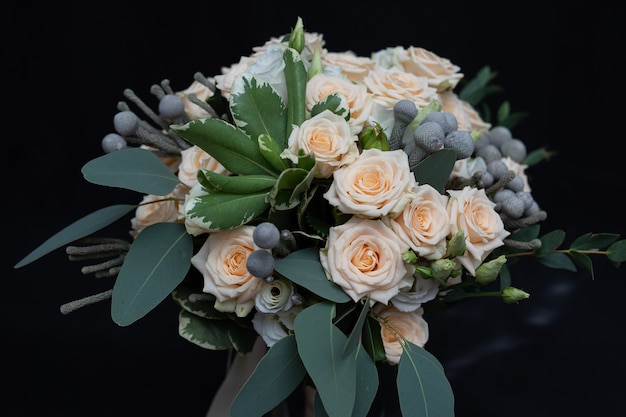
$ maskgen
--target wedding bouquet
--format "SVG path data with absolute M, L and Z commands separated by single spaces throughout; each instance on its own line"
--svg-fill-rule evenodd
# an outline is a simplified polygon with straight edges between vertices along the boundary
M 211 78 L 197 72 L 189 88 L 175 92 L 166 79 L 150 90 L 159 102 L 156 111 L 129 89 L 114 118 L 115 131 L 101 140 L 105 154 L 85 164 L 81 174 L 91 183 L 136 191 L 142 196 L 137 203 L 111 205 L 84 217 L 54 235 L 15 265 L 20 268 L 65 245 L 71 260 L 98 262 L 83 267 L 83 272 L 116 278 L 111 290 L 63 305 L 63 313 L 110 297 L 112 320 L 121 326 L 133 324 L 170 296 L 180 306 L 179 335 L 202 348 L 237 352 L 237 361 L 261 346 L 261 353 L 250 374 L 245 374 L 226 405 L 232 416 L 261 416 L 281 405 L 299 386 L 313 387 L 315 416 L 367 416 L 378 390 L 380 364 L 397 365 L 397 391 L 403 416 L 454 415 L 454 396 L 443 367 L 426 348 L 429 336 L 428 315 L 476 296 L 500 297 L 505 303 L 516 303 L 530 295 L 514 285 L 509 266 L 520 259 L 531 257 L 547 267 L 593 272 L 591 254 L 604 256 L 617 267 L 626 259 L 626 241 L 611 233 L 583 235 L 563 250 L 564 231 L 539 232 L 546 214 L 534 199 L 525 169 L 550 155 L 545 149 L 531 151 L 511 133 L 520 116 L 504 102 L 494 115 L 483 99 L 496 89 L 488 66 L 468 82 L 455 64 L 421 47 L 389 47 L 365 57 L 349 52 L 328 52 L 322 34 L 305 32 L 300 17 L 288 35 L 271 39 Z M 94 233 L 129 215 L 130 239 L 94 237 Z

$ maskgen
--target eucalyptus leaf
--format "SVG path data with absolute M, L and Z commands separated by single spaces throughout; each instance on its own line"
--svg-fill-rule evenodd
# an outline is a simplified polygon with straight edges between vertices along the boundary
M 426 416 L 449 417 L 454 417 L 454 396 L 449 382 L 445 374 L 443 367 L 435 357 L 424 349 L 412 343 L 407 341 L 403 347 L 403 352 L 398 366 L 397 383 L 398 394 L 403 417 L 422 417 Z
M 294 125 L 300 126 L 306 117 L 306 85 L 308 78 L 306 69 L 299 53 L 295 50 L 291 48 L 286 48 L 283 58 L 285 63 L 285 67 L 284 71 L 288 97 L 287 104 L 287 122 L 286 126 L 287 130 L 287 137 L 288 137 Z
M 256 175 L 224 175 L 208 170 L 202 170 L 198 171 L 198 181 L 205 187 L 214 191 L 219 191 L 232 194 L 250 194 L 268 190 L 275 184 L 277 180 L 275 176 L 264 175 L 260 174 Z
M 489 66 L 484 66 L 479 71 L 476 76 L 469 81 L 459 92 L 459 98 L 469 103 L 473 106 L 478 105 L 485 96 L 485 88 L 492 77 L 492 73 Z
M 262 192 L 247 194 L 235 194 L 216 192 L 210 192 L 209 194 L 201 195 L 191 198 L 185 206 L 187 219 L 198 226 L 209 231 L 216 231 L 230 229 L 238 227 L 249 222 L 264 212 L 270 206 L 266 201 L 267 192 Z
M 289 335 L 277 341 L 261 359 L 254 370 L 233 401 L 230 409 L 231 417 L 261 417 L 266 413 L 272 410 L 291 394 L 300 384 L 304 378 L 306 370 L 299 356 L 294 335 Z
M 364 326 L 363 325 L 362 345 L 373 361 L 379 362 L 385 360 L 386 356 L 382 339 L 380 323 L 375 319 L 370 316 L 368 316 Z
M 612 244 L 607 250 L 607 255 L 608 259 L 614 262 L 620 263 L 626 261 L 626 240 L 621 240 Z
M 165 299 L 182 281 L 190 268 L 193 249 L 192 238 L 186 231 L 185 226 L 179 223 L 157 223 L 147 227 L 140 232 L 134 241 L 125 259 L 114 285 L 112 299 L 111 313 L 113 321 L 119 325 L 124 326 L 130 325 L 145 315 Z
M 305 288 L 319 296 L 330 301 L 340 303 L 344 303 L 351 300 L 349 296 L 343 292 L 339 286 L 328 280 L 319 258 L 319 249 L 312 247 L 293 252 L 281 259 L 275 261 L 274 271 L 296 284 Z
M 570 250 L 569 254 L 574 263 L 584 270 L 590 273 L 593 279 L 595 279 L 595 275 L 593 269 L 593 264 L 591 258 L 587 254 L 574 250 Z
M 361 311 L 358 318 L 356 323 L 355 323 L 351 332 L 344 347 L 344 355 L 355 350 L 361 339 L 363 325 L 367 317 L 370 310 L 369 297 L 368 296 L 361 307 Z
M 83 166 L 81 171 L 85 179 L 92 183 L 105 186 L 121 188 L 136 191 L 141 193 L 162 196 L 169 194 L 180 182 L 174 173 L 151 151 L 141 148 L 126 148 L 103 155 L 90 161 Z
M 536 258 L 538 262 L 547 267 L 555 269 L 561 269 L 570 271 L 574 272 L 578 270 L 575 265 L 570 258 L 566 255 L 562 253 L 551 253 L 541 257 Z
M 564 240 L 566 235 L 564 231 L 560 230 L 554 230 L 540 237 L 542 244 L 540 248 L 535 251 L 535 256 L 539 258 L 551 254 L 555 250 L 562 244 Z
M 232 348 L 232 344 L 229 335 L 229 326 L 233 325 L 227 320 L 213 320 L 201 317 L 186 310 L 182 309 L 179 314 L 179 335 L 190 342 L 205 349 L 212 350 L 226 350 Z
M 267 82 L 247 73 L 243 73 L 236 77 L 232 84 L 231 93 L 230 108 L 235 124 L 251 138 L 255 140 L 262 134 L 272 137 L 283 150 L 286 146 L 287 109 L 281 97 L 271 85 Z
M 445 192 L 445 187 L 449 178 L 456 161 L 456 152 L 451 149 L 444 148 L 437 151 L 428 156 L 422 161 L 410 169 L 415 175 L 416 181 L 420 184 L 429 184 L 442 194 Z
M 601 233 L 596 234 L 592 233 L 587 233 L 574 240 L 570 246 L 570 249 L 575 250 L 589 250 L 593 249 L 598 250 L 602 250 L 607 248 L 619 238 L 619 234 Z
M 40 245 L 21 260 L 14 266 L 15 269 L 20 268 L 37 260 L 51 252 L 65 245 L 87 236 L 111 224 L 129 213 L 137 207 L 136 205 L 113 205 L 97 210 L 70 224 L 49 238 Z
M 356 392 L 355 405 L 351 417 L 366 417 L 377 394 L 379 385 L 378 370 L 375 364 L 365 350 L 360 348 L 357 354 L 357 369 Z
M 294 326 L 297 346 L 300 357 L 322 400 L 325 410 L 329 417 L 341 417 L 352 416 L 356 397 L 356 381 L 357 367 L 356 352 L 349 355 L 343 355 L 343 348 L 346 343 L 347 339 L 344 333 L 332 323 L 335 313 L 335 305 L 328 302 L 320 302 L 307 307 L 296 316 Z
M 227 170 L 234 174 L 249 175 L 257 174 L 276 175 L 275 169 L 266 160 L 261 154 L 256 138 L 252 139 L 245 133 L 235 126 L 223 120 L 214 118 L 192 120 L 184 125 L 172 125 L 171 128 L 180 136 L 204 150 L 223 165 Z

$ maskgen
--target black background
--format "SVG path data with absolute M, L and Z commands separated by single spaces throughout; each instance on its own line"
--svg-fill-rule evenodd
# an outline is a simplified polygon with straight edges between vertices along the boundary
M 225 353 L 204 350 L 177 336 L 177 309 L 169 299 L 130 327 L 117 327 L 111 319 L 108 301 L 63 316 L 59 311 L 60 304 L 112 288 L 112 281 L 82 275 L 60 250 L 16 271 L 12 265 L 65 225 L 107 204 L 137 202 L 137 196 L 87 183 L 79 172 L 84 163 L 102 154 L 99 140 L 109 132 L 124 88 L 130 88 L 149 102 L 149 87 L 167 77 L 176 91 L 188 87 L 196 70 L 212 76 L 270 38 L 287 33 L 300 15 L 307 30 L 324 34 L 328 51 L 352 50 L 363 56 L 388 46 L 421 46 L 455 62 L 469 78 L 486 64 L 499 73 L 497 83 L 503 86 L 514 110 L 531 114 L 513 133 L 531 149 L 544 146 L 557 151 L 556 157 L 529 170 L 534 197 L 549 214 L 541 230 L 566 229 L 566 244 L 585 232 L 614 232 L 626 236 L 623 213 L 625 140 L 624 133 L 624 13 L 602 1 L 572 1 L 568 5 L 464 2 L 364 3 L 194 1 L 128 2 L 4 2 L 2 8 L 3 127 L 3 267 L 0 310 L 2 364 L 1 416 L 204 416 L 225 369 Z M 619 416 L 626 407 L 624 390 L 626 339 L 622 296 L 626 293 L 625 269 L 616 270 L 601 258 L 595 258 L 595 281 L 588 274 L 548 270 L 531 263 L 514 271 L 514 283 L 532 294 L 530 299 L 509 306 L 496 299 L 477 299 L 457 309 L 429 318 L 431 336 L 427 348 L 443 362 L 455 393 L 457 416 Z M 114 231 L 126 233 L 127 224 Z

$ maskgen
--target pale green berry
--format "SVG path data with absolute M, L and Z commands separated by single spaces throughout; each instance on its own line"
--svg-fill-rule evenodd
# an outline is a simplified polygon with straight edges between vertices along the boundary
M 249 273 L 255 277 L 264 279 L 272 274 L 274 268 L 275 260 L 273 256 L 269 251 L 260 249 L 261 250 L 255 250 L 248 255 L 246 262 L 246 267 Z
M 271 249 L 278 246 L 280 241 L 280 231 L 273 223 L 269 222 L 263 222 L 258 225 L 255 228 L 252 235 L 254 243 L 261 248 L 266 249 Z

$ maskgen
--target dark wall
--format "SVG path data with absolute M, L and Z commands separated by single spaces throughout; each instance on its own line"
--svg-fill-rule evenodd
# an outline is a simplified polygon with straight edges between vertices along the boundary
M 123 2 L 45 2 L 39 4 L 4 2 L 2 8 L 4 126 L 3 207 L 3 294 L 0 311 L 3 387 L 0 402 L 2 416 L 203 416 L 225 370 L 225 352 L 205 351 L 177 335 L 177 308 L 167 301 L 130 327 L 118 327 L 112 321 L 107 301 L 64 316 L 59 311 L 60 304 L 111 288 L 112 281 L 86 276 L 59 250 L 17 271 L 12 266 L 41 242 L 71 222 L 107 204 L 136 202 L 136 196 L 86 183 L 79 172 L 83 164 L 102 153 L 99 140 L 113 129 L 112 119 L 124 88 L 132 88 L 140 97 L 150 97 L 149 87 L 167 77 L 176 90 L 188 87 L 196 70 L 212 76 L 273 36 L 287 33 L 300 15 L 307 30 L 324 33 L 327 49 L 338 52 L 351 49 L 363 56 L 387 46 L 421 46 L 453 61 L 469 78 L 487 63 L 495 71 L 514 110 L 531 114 L 513 133 L 532 149 L 544 146 L 557 151 L 555 157 L 531 170 L 533 194 L 549 215 L 543 230 L 567 229 L 567 242 L 586 232 L 614 232 L 626 236 L 623 214 L 625 137 L 624 132 L 624 13 L 602 1 L 577 1 L 558 7 L 547 2 L 538 7 L 473 2 L 396 4 L 386 1 L 372 7 L 306 2 L 141 2 L 130 0 Z M 623 354 L 626 343 L 622 295 L 626 293 L 625 269 L 615 270 L 603 259 L 596 258 L 596 276 L 547 270 L 532 263 L 514 272 L 515 284 L 531 293 L 531 298 L 513 306 L 494 300 L 475 300 L 458 309 L 429 318 L 431 338 L 427 346 L 444 364 L 456 395 L 457 416 L 617 416 L 626 406 L 622 389 L 626 366 Z M 125 234 L 126 224 L 115 230 Z

